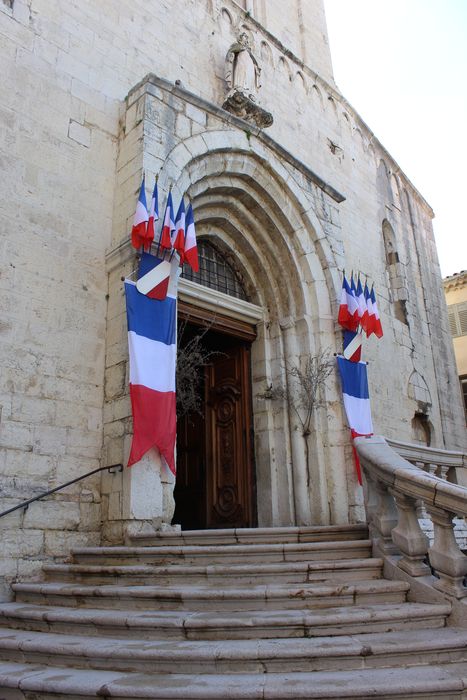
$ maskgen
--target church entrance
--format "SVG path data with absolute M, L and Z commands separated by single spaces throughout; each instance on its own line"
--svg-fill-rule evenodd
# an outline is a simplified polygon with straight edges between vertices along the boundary
M 181 303 L 178 317 L 187 319 L 182 325 L 183 331 L 179 341 L 183 348 L 196 334 L 202 335 L 200 342 L 208 356 L 207 364 L 200 371 L 197 386 L 199 400 L 197 409 L 177 418 L 177 476 L 174 494 L 176 506 L 173 522 L 180 523 L 183 529 L 251 527 L 256 525 L 256 494 L 252 419 L 251 376 L 250 365 L 251 343 L 255 336 L 253 327 L 244 324 L 227 319 L 203 313 L 201 319 L 195 310 L 188 311 Z

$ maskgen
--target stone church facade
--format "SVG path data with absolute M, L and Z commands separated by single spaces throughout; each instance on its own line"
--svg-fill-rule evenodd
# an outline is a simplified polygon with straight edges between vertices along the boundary
M 2 232 L 1 410 L 0 431 L 1 505 L 5 508 L 103 465 L 126 463 L 132 430 L 128 383 L 128 355 L 122 277 L 132 274 L 137 264 L 128 238 L 143 170 L 150 190 L 157 174 L 163 200 L 171 186 L 176 202 L 185 192 L 193 204 L 199 241 L 241 286 L 241 296 L 182 277 L 179 288 L 180 315 L 195 326 L 207 325 L 212 347 L 231 362 L 213 363 L 206 385 L 203 443 L 195 459 L 217 464 L 215 474 L 203 473 L 200 493 L 188 478 L 186 498 L 202 503 L 199 526 L 319 524 L 357 522 L 364 518 L 362 493 L 356 479 L 338 379 L 334 372 L 325 386 L 322 405 L 315 413 L 306 445 L 291 409 L 263 398 L 268 388 L 287 383 L 286 365 L 303 363 L 311 354 L 340 352 L 343 336 L 336 321 L 342 270 L 359 272 L 375 284 L 385 337 L 365 342 L 375 431 L 389 438 L 450 449 L 464 448 L 465 430 L 431 219 L 433 211 L 334 84 L 322 0 L 292 0 L 287 21 L 279 0 L 191 0 L 185 3 L 111 1 L 66 3 L 61 0 L 0 0 L 0 48 L 3 69 L 1 102 L 3 193 L 0 209 Z M 69 486 L 54 498 L 0 519 L 3 545 L 2 577 L 31 576 L 45 557 L 65 556 L 71 546 L 121 541 L 130 527 L 169 527 L 174 514 L 173 478 L 154 452 L 130 470 L 104 472 Z

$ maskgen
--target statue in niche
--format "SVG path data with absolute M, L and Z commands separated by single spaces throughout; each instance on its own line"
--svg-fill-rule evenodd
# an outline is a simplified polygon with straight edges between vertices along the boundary
M 260 77 L 261 69 L 252 51 L 247 33 L 243 32 L 235 43 L 229 49 L 226 59 L 226 68 L 225 77 L 228 89 L 228 93 L 222 107 L 234 115 L 251 122 L 254 122 L 256 126 L 262 128 L 270 126 L 273 122 L 273 116 L 257 104 L 257 92 L 261 86 Z
M 226 80 L 228 86 L 231 92 L 237 92 L 241 93 L 253 101 L 256 101 L 256 93 L 261 86 L 260 79 L 261 69 L 251 49 L 247 33 L 242 33 L 237 41 L 231 46 L 227 55 Z

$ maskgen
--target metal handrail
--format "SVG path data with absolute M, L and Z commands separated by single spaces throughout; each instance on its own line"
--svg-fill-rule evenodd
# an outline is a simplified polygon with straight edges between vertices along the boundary
M 119 463 L 103 467 L 100 467 L 78 477 L 48 491 L 42 493 L 19 504 L 0 513 L 0 518 L 10 513 L 22 508 L 26 510 L 31 503 L 37 501 L 62 489 L 94 474 L 106 470 L 110 473 L 117 473 L 114 471 L 118 467 L 117 472 L 123 472 L 123 464 Z

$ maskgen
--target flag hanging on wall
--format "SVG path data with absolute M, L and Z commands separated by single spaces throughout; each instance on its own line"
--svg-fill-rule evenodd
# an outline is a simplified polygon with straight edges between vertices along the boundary
M 348 360 L 341 356 L 337 356 L 337 360 L 342 386 L 344 405 L 348 423 L 351 430 L 352 439 L 361 436 L 369 436 L 373 434 L 373 428 L 369 395 L 367 371 L 367 366 L 365 362 L 353 362 Z M 354 448 L 354 452 L 358 481 L 362 485 L 361 469 L 357 454 Z
M 184 262 L 188 263 L 194 272 L 199 272 L 199 265 L 197 243 L 192 205 L 190 202 L 186 214 L 186 220 L 185 224 L 186 228 L 184 258 Z
M 179 253 L 180 259 L 180 264 L 183 264 L 184 259 L 185 239 L 185 228 L 186 224 L 185 207 L 183 197 L 182 197 L 175 220 L 175 229 L 173 239 L 173 248 Z
M 356 332 L 348 330 L 344 330 L 343 349 L 343 354 L 346 359 L 355 362 L 360 362 L 361 358 L 362 344 L 362 332 Z
M 374 290 L 373 285 L 369 295 L 369 315 L 367 333 L 368 338 L 373 332 L 377 338 L 381 338 L 383 335 L 383 331 L 378 309 L 377 305 L 376 296 Z
M 357 329 L 359 323 L 358 310 L 358 304 L 344 273 L 343 279 L 340 302 L 338 316 L 338 323 L 345 329 L 355 332 Z
M 164 250 L 170 250 L 172 247 L 172 236 L 175 229 L 175 218 L 173 208 L 173 203 L 171 191 L 170 190 L 167 199 L 166 207 L 159 242 L 159 246 Z
M 149 217 L 147 207 L 145 188 L 145 178 L 143 176 L 136 208 L 131 235 L 132 246 L 137 249 L 144 245 L 146 241 L 147 228 Z
M 130 395 L 133 415 L 133 437 L 128 466 L 138 462 L 150 448 L 156 447 L 165 459 L 171 471 L 175 474 L 176 407 L 175 390 L 176 344 L 176 291 L 170 290 L 166 298 L 162 301 L 151 299 L 138 291 L 134 282 L 125 280 L 125 289 L 128 326 Z
M 136 287 L 139 292 L 153 299 L 164 300 L 167 296 L 172 268 L 171 263 L 156 256 L 143 252 L 140 262 L 138 272 L 138 279 L 136 283 Z
M 146 232 L 145 243 L 145 250 L 150 251 L 152 242 L 154 241 L 155 233 L 155 223 L 159 218 L 158 192 L 158 188 L 157 177 L 156 179 L 150 204 L 148 224 Z

